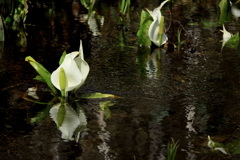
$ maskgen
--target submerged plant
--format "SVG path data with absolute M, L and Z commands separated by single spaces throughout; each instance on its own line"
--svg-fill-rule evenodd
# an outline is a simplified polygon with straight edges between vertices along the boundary
M 167 149 L 167 160 L 174 160 L 176 155 L 177 149 L 179 145 L 178 144 L 178 140 L 176 143 L 174 140 L 173 138 L 171 142 L 168 142 Z
M 162 32 L 162 28 L 160 29 L 159 29 L 161 24 L 162 25 L 164 25 L 163 17 L 161 13 L 161 11 L 160 11 L 164 4 L 168 2 L 170 0 L 164 0 L 166 1 L 162 2 L 160 6 L 156 8 L 152 11 L 150 11 L 147 9 L 146 9 L 152 17 L 153 19 L 153 21 L 150 26 L 148 31 L 148 35 L 150 39 L 153 43 L 159 47 L 163 44 L 167 42 L 168 38 L 165 33 L 162 33 L 161 37 L 162 37 L 160 41 L 162 42 L 160 44 L 159 42 L 160 36 L 159 31 L 161 30 Z M 162 21 L 162 24 L 161 23 Z

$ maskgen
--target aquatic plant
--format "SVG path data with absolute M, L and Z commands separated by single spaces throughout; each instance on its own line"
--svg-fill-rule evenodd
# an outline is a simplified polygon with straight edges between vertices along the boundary
M 165 33 L 164 32 L 164 18 L 161 14 L 161 13 L 160 9 L 162 8 L 164 4 L 168 2 L 170 0 L 165 0 L 165 1 L 161 3 L 159 7 L 155 8 L 153 11 L 149 11 L 146 7 L 146 11 L 142 10 L 141 15 L 140 23 L 140 27 L 137 34 L 138 38 L 138 42 L 140 46 L 149 46 L 151 45 L 151 41 L 156 45 L 159 47 L 163 44 L 166 43 L 167 39 L 168 39 Z M 161 24 L 161 28 L 160 26 Z M 161 41 L 163 42 L 160 42 Z
M 223 32 L 223 37 L 221 50 L 221 52 L 224 46 L 225 46 L 229 48 L 237 49 L 239 45 L 239 33 L 237 33 L 234 35 L 226 30 L 224 24 L 223 25 L 223 30 L 219 30 L 222 32 Z
M 208 144 L 207 144 L 209 148 L 213 151 L 219 151 L 224 154 L 228 154 L 226 150 L 226 149 L 223 144 L 216 142 L 215 142 L 212 140 L 211 139 L 209 135 L 208 137 Z
M 63 61 L 60 65 L 51 75 L 51 81 L 54 86 L 61 91 L 63 96 L 65 97 L 69 91 L 76 90 L 82 86 L 86 79 L 90 69 L 88 64 L 84 59 L 82 45 L 82 40 L 80 43 L 80 50 L 75 52 L 72 52 L 66 55 L 62 55 L 64 56 Z
M 229 0 L 222 0 L 219 2 L 220 14 L 219 21 L 219 25 L 221 25 L 226 22 L 231 20 L 231 8 Z
M 178 140 L 176 143 L 174 140 L 173 138 L 171 142 L 168 142 L 167 149 L 167 160 L 174 160 L 176 155 L 177 149 L 179 145 L 178 144 Z
M 181 31 L 182 30 L 178 29 L 177 38 L 178 42 L 178 46 L 177 47 L 179 53 L 181 46 L 185 41 L 181 41 Z
M 164 4 L 168 2 L 170 0 L 165 0 L 165 1 L 161 3 L 159 7 L 156 8 L 152 11 L 148 11 L 150 10 L 146 9 L 152 17 L 153 18 L 153 22 L 151 24 L 148 31 L 148 35 L 150 39 L 153 43 L 159 47 L 163 44 L 167 42 L 168 38 L 165 33 L 162 33 L 161 36 L 159 31 L 163 32 L 163 28 L 160 29 L 160 25 L 164 26 L 163 25 L 164 25 L 163 15 L 162 17 L 161 11 L 160 11 Z M 162 41 L 161 42 L 161 43 L 158 42 Z M 161 39 L 160 41 L 158 40 Z M 162 24 L 161 23 L 162 21 Z
M 29 62 L 39 74 L 35 79 L 39 80 L 46 83 L 50 88 L 52 90 L 53 94 L 57 95 L 57 91 L 56 88 L 61 91 L 61 94 L 63 97 L 68 96 L 68 92 L 73 90 L 75 91 L 81 87 L 85 81 L 89 72 L 90 68 L 88 64 L 84 59 L 83 53 L 82 42 L 81 40 L 80 42 L 80 47 L 79 51 L 73 52 L 66 54 L 66 52 L 64 52 L 61 58 L 59 63 L 60 65 L 52 74 L 39 63 L 36 61 L 30 56 L 26 57 L 26 59 L 25 60 Z
M 129 18 L 129 13 L 131 1 L 129 0 L 122 0 L 120 8 L 120 19 L 119 17 L 120 24 L 124 25 L 123 24 L 123 20 L 124 22 L 123 18 L 126 17 L 128 20 Z

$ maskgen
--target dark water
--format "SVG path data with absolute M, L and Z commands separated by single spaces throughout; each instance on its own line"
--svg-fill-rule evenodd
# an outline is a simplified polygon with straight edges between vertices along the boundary
M 3 50 L 0 56 L 0 85 L 1 93 L 0 124 L 1 132 L 0 159 L 13 160 L 20 159 L 24 160 L 39 159 L 70 160 L 74 159 L 81 160 L 147 160 L 166 159 L 167 145 L 172 138 L 180 144 L 175 158 L 181 160 L 218 159 L 239 159 L 238 155 L 224 155 L 212 153 L 206 144 L 208 134 L 217 142 L 227 143 L 239 137 L 240 133 L 239 127 L 240 85 L 240 61 L 239 50 L 224 48 L 221 53 L 222 26 L 218 25 L 220 11 L 218 5 L 219 1 L 177 1 L 170 6 L 166 5 L 162 10 L 168 24 L 172 21 L 167 33 L 170 42 L 177 44 L 177 30 L 182 29 L 181 39 L 185 41 L 180 52 L 163 52 L 160 61 L 156 59 L 158 50 L 152 49 L 152 55 L 149 49 L 138 47 L 137 34 L 139 27 L 139 17 L 142 9 L 147 8 L 151 10 L 161 3 L 155 0 L 142 1 L 132 1 L 129 21 L 124 29 L 118 25 L 118 2 L 112 2 L 100 1 L 96 8 L 97 13 L 104 17 L 104 22 L 99 31 L 93 32 L 89 29 L 87 21 L 77 18 L 87 16 L 87 10 L 81 5 L 74 4 L 70 1 L 63 2 L 56 5 L 54 14 L 48 15 L 48 6 L 43 9 L 34 5 L 29 10 L 26 28 L 23 35 L 16 34 L 22 30 L 10 31 Z M 117 103 L 110 108 L 112 115 L 110 119 L 104 119 L 104 113 L 99 108 L 99 100 L 85 100 L 81 102 L 87 117 L 87 128 L 82 132 L 78 142 L 73 141 L 65 142 L 61 137 L 61 133 L 50 117 L 39 123 L 30 124 L 29 118 L 36 116 L 37 112 L 43 110 L 45 106 L 26 101 L 20 98 L 28 88 L 38 84 L 40 89 L 38 93 L 42 101 L 49 101 L 52 97 L 41 90 L 47 90 L 45 85 L 31 79 L 37 75 L 29 64 L 23 60 L 29 54 L 51 71 L 57 68 L 59 57 L 65 49 L 68 53 L 79 49 L 79 39 L 82 39 L 85 57 L 90 66 L 90 72 L 84 86 L 80 89 L 79 93 L 90 92 L 99 92 L 113 94 L 124 98 L 111 100 Z M 231 21 L 225 23 L 226 29 L 233 34 L 239 32 L 239 21 L 232 17 Z M 171 6 L 171 15 L 167 12 Z M 120 35 L 124 35 L 121 42 Z M 73 13 L 73 9 L 78 11 Z

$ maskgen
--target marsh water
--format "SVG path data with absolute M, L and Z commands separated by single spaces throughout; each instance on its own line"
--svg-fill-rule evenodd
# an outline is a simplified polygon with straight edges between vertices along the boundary
M 41 159 L 70 160 L 164 160 L 167 156 L 167 144 L 173 139 L 179 143 L 175 160 L 226 159 L 239 159 L 239 154 L 227 155 L 212 152 L 207 145 L 207 136 L 210 135 L 214 141 L 226 144 L 239 138 L 240 134 L 240 61 L 239 50 L 225 47 L 221 52 L 222 27 L 219 23 L 220 10 L 218 5 L 219 1 L 178 0 L 170 5 L 166 4 L 161 11 L 166 20 L 166 33 L 170 42 L 177 45 L 177 30 L 181 29 L 181 40 L 185 41 L 179 51 L 162 51 L 161 58 L 158 58 L 159 48 L 139 47 L 137 33 L 139 29 L 141 10 L 147 8 L 151 10 L 158 7 L 161 2 L 157 0 L 138 0 L 132 1 L 129 15 L 130 19 L 125 19 L 125 26 L 119 25 L 119 2 L 106 1 L 102 0 L 94 7 L 96 25 L 92 27 L 87 19 L 88 11 L 84 6 L 77 1 L 64 1 L 52 3 L 35 2 L 29 5 L 25 28 L 20 27 L 13 30 L 8 30 L 7 37 L 4 43 L 4 47 L 0 52 L 0 93 L 1 97 L 0 110 L 0 159 L 13 160 L 36 160 Z M 103 99 L 93 99 L 81 100 L 80 103 L 87 117 L 87 126 L 81 133 L 78 141 L 65 141 L 53 120 L 49 117 L 38 123 L 30 123 L 30 120 L 47 106 L 27 101 L 21 98 L 28 88 L 38 86 L 37 94 L 42 102 L 50 101 L 52 97 L 49 93 L 46 85 L 33 79 L 37 74 L 33 68 L 25 61 L 25 57 L 30 55 L 51 72 L 57 68 L 59 59 L 63 51 L 71 52 L 79 49 L 79 39 L 83 41 L 84 56 L 90 67 L 90 73 L 85 83 L 80 89 L 78 94 L 98 92 L 115 95 L 122 98 L 109 99 L 116 104 L 110 107 L 111 117 L 106 119 L 103 112 L 99 107 L 99 102 Z M 232 16 L 225 26 L 228 31 L 234 34 L 238 32 L 240 27 L 238 19 Z M 49 11 L 54 8 L 54 12 Z

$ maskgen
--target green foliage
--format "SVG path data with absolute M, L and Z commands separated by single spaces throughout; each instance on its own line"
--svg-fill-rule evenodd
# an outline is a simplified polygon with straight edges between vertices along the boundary
M 231 8 L 229 0 L 221 0 L 219 4 L 220 10 L 220 11 L 219 25 L 222 25 L 223 23 L 231 20 Z
M 240 154 L 240 139 L 236 139 L 231 142 L 227 144 L 226 143 L 226 147 L 230 153 L 231 154 Z
M 226 43 L 225 46 L 229 48 L 238 49 L 239 43 L 239 33 L 237 33 L 231 37 Z
M 150 26 L 153 21 L 153 20 L 149 13 L 143 10 L 142 9 L 140 23 L 140 27 L 137 34 L 138 40 L 139 45 L 144 46 L 150 46 L 151 44 L 151 40 L 149 39 L 148 32 Z
M 178 51 L 179 53 L 181 46 L 185 41 L 181 41 L 181 31 L 182 30 L 178 29 L 177 37 L 178 43 L 178 47 L 177 45 Z
M 46 81 L 39 75 L 38 75 L 34 78 L 33 79 L 46 83 Z
M 88 99 L 101 98 L 118 98 L 120 97 L 110 94 L 103 94 L 99 92 L 95 92 L 97 93 L 89 93 L 81 95 L 80 98 Z
M 105 115 L 106 120 L 107 119 L 111 118 L 111 112 L 109 108 L 110 107 L 116 104 L 114 103 L 116 102 L 108 101 L 101 101 L 100 104 L 100 109 L 104 111 Z
M 168 143 L 167 148 L 167 160 L 174 160 L 175 158 L 178 146 L 178 140 L 176 143 L 173 138 L 172 141 Z
M 53 85 L 50 78 L 51 75 L 48 70 L 45 69 L 41 64 L 36 61 L 30 56 L 26 57 L 25 60 L 26 62 L 27 60 L 38 73 L 50 88 L 54 94 L 57 94 L 57 91 Z
M 62 54 L 62 55 L 59 61 L 59 65 L 61 65 L 64 60 L 67 53 L 66 52 L 65 50 Z
M 39 123 L 45 120 L 49 115 L 50 108 L 51 108 L 49 104 L 45 109 L 39 112 L 38 113 L 36 116 L 30 119 L 30 123 Z

